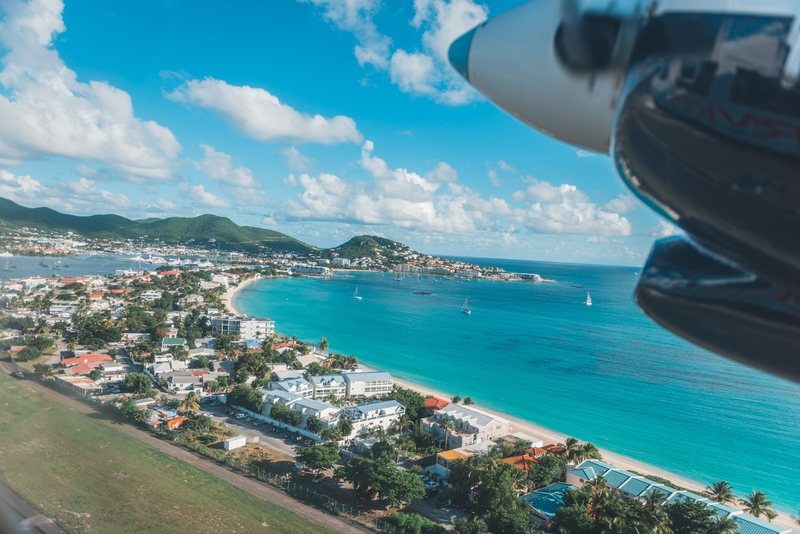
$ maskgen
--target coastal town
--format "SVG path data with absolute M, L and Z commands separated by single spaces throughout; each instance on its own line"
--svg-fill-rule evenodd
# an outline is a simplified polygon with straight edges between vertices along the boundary
M 519 427 L 511 419 L 475 406 L 473 399 L 432 394 L 379 370 L 368 369 L 354 356 L 331 352 L 326 339 L 302 340 L 280 332 L 279 318 L 253 317 L 239 313 L 232 302 L 237 290 L 255 281 L 276 276 L 329 276 L 333 269 L 356 268 L 459 277 L 502 277 L 505 271 L 421 255 L 406 247 L 361 240 L 355 245 L 373 252 L 361 257 L 335 249 L 310 255 L 222 253 L 188 244 L 143 246 L 134 242 L 102 243 L 51 235 L 38 245 L 56 247 L 66 255 L 91 252 L 134 255 L 135 267 L 104 275 L 83 275 L 63 269 L 46 276 L 11 277 L 0 290 L 0 348 L 15 379 L 43 384 L 65 398 L 79 398 L 139 429 L 251 474 L 256 472 L 294 496 L 325 496 L 316 506 L 382 531 L 472 533 L 603 532 L 603 522 L 623 516 L 626 524 L 612 532 L 740 532 L 748 534 L 788 534 L 794 530 L 778 521 L 767 496 L 759 491 L 738 495 L 722 480 L 693 491 L 662 478 L 614 466 L 595 445 L 570 438 L 553 442 Z M 20 254 L 20 248 L 9 247 L 7 257 Z

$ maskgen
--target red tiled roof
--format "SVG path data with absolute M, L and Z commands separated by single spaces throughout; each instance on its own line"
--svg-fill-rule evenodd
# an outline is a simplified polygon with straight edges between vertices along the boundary
M 538 463 L 537 459 L 527 454 L 522 454 L 524 455 L 513 456 L 503 459 L 502 462 L 511 464 L 515 466 L 519 470 L 529 471 L 532 464 Z
M 83 363 L 69 367 L 69 371 L 75 375 L 87 374 L 98 367 L 98 364 L 87 364 Z
M 69 367 L 85 363 L 93 363 L 98 364 L 102 362 L 106 362 L 113 361 L 113 358 L 107 355 L 93 353 L 89 353 L 84 355 L 63 359 L 60 364 L 64 367 Z
M 181 274 L 181 271 L 179 270 L 173 270 L 169 271 L 166 271 L 159 273 L 163 276 L 177 276 Z
M 424 399 L 424 407 L 432 410 L 437 411 L 449 405 L 451 403 L 448 401 L 440 398 L 434 397 L 429 397 Z

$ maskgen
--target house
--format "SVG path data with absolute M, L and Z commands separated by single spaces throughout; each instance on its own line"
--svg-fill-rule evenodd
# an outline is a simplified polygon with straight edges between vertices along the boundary
M 235 370 L 236 362 L 232 361 L 211 361 L 211 367 L 212 371 L 221 373 L 225 373 L 231 376 L 233 376 Z
M 188 295 L 182 298 L 178 301 L 178 307 L 183 310 L 192 308 L 198 306 L 202 306 L 204 303 L 204 297 L 196 294 L 191 294 L 193 295 Z
M 391 375 L 386 372 L 348 372 L 341 375 L 345 379 L 347 397 L 358 398 L 370 397 L 387 395 L 391 393 L 393 388 L 393 380 Z
M 107 362 L 100 364 L 99 368 L 103 374 L 101 381 L 106 382 L 115 382 L 124 380 L 127 375 L 125 368 L 120 364 L 116 362 Z
M 446 448 L 458 448 L 473 444 L 496 439 L 509 434 L 510 424 L 508 420 L 498 417 L 473 407 L 450 404 L 433 415 L 421 420 L 421 428 L 425 431 L 447 439 Z M 455 428 L 451 431 L 445 432 L 441 425 L 444 418 L 453 420 Z
M 92 380 L 85 376 L 75 376 L 57 375 L 54 377 L 57 385 L 64 387 L 78 393 L 85 395 L 99 395 L 102 391 L 102 387 L 98 385 Z
M 664 494 L 667 502 L 673 502 L 677 500 L 689 500 L 703 504 L 713 509 L 718 516 L 729 517 L 739 525 L 739 532 L 747 534 L 791 534 L 792 530 L 762 520 L 745 513 L 741 510 L 727 506 L 721 503 L 714 502 L 707 498 L 689 491 L 676 489 L 631 472 L 616 467 L 611 464 L 597 460 L 590 459 L 583 462 L 567 472 L 566 482 L 575 486 L 580 487 L 598 477 L 604 478 L 607 484 L 616 490 L 622 498 L 633 500 L 642 500 L 654 491 L 658 491 Z
M 274 382 L 270 382 L 268 386 L 270 390 L 277 390 L 284 391 L 298 395 L 305 398 L 311 398 L 313 395 L 313 387 L 311 383 L 302 378 L 294 378 L 292 379 L 282 380 Z
M 279 390 L 263 390 L 263 401 L 262 416 L 272 421 L 270 415 L 273 405 L 278 404 L 282 404 L 295 411 L 301 414 L 302 420 L 298 428 L 305 428 L 306 421 L 309 417 L 313 416 L 321 420 L 323 424 L 323 430 L 333 428 L 339 420 L 341 409 L 337 408 L 326 402 L 310 399 L 291 393 Z
M 496 445 L 490 441 L 485 441 L 454 449 L 437 453 L 436 463 L 432 466 L 428 467 L 427 470 L 445 478 L 449 477 L 452 462 L 463 460 L 475 455 L 484 455 L 489 453 Z
M 67 368 L 81 364 L 88 364 L 98 366 L 102 363 L 114 361 L 112 357 L 107 355 L 94 353 L 88 353 L 83 355 L 62 359 L 60 363 L 62 367 Z
M 393 424 L 405 414 L 405 406 L 394 400 L 378 402 L 368 404 L 363 404 L 352 408 L 348 408 L 343 411 L 342 415 L 349 418 L 353 421 L 353 433 L 357 435 L 370 433 L 374 431 L 379 427 L 388 430 Z
M 243 339 L 260 339 L 270 335 L 274 334 L 275 321 L 267 318 L 260 318 L 232 315 L 221 315 L 212 317 L 210 322 L 212 331 L 215 335 L 226 334 L 238 334 Z
M 534 520 L 542 525 L 546 530 L 551 527 L 557 511 L 565 505 L 564 496 L 568 490 L 578 488 L 575 485 L 566 483 L 557 483 L 534 491 L 522 496 L 522 500 L 530 505 Z
M 177 337 L 166 337 L 162 339 L 161 348 L 161 352 L 167 351 L 175 347 L 185 347 L 186 343 L 185 338 Z
M 441 409 L 449 405 L 450 403 L 449 401 L 435 397 L 426 397 L 424 401 L 424 408 L 428 409 L 435 413 Z
M 341 375 L 323 375 L 310 377 L 313 388 L 313 398 L 318 399 L 324 399 L 331 395 L 338 399 L 344 398 L 347 393 L 347 385 L 344 379 Z
M 162 297 L 163 292 L 159 290 L 147 290 L 142 293 L 140 297 L 141 300 L 149 302 L 154 301 Z

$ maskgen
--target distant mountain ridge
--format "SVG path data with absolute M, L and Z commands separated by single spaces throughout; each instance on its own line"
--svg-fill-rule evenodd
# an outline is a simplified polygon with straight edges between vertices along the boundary
M 139 238 L 145 236 L 171 242 L 214 239 L 219 245 L 232 250 L 255 250 L 261 245 L 277 251 L 286 251 L 304 254 L 315 252 L 317 248 L 289 236 L 273 230 L 238 225 L 228 218 L 207 214 L 192 218 L 182 217 L 172 217 L 164 219 L 151 218 L 135 221 L 116 215 L 77 216 L 60 213 L 49 208 L 27 208 L 5 198 L 0 198 L 0 229 L 16 229 L 27 227 L 56 232 L 71 231 L 88 238 Z
M 376 236 L 363 235 L 352 238 L 348 241 L 340 246 L 322 251 L 326 255 L 332 256 L 335 252 L 340 258 L 353 259 L 365 257 L 372 257 L 377 249 L 385 256 L 392 260 L 400 250 L 410 250 L 407 245 L 389 239 Z

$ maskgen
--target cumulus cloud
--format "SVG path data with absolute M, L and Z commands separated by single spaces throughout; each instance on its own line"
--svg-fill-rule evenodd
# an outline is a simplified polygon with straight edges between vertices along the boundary
M 664 220 L 660 220 L 659 223 L 651 228 L 648 233 L 649 237 L 656 238 L 664 238 L 679 234 L 679 229 L 675 225 Z
M 0 47 L 7 52 L 1 59 L 0 82 L 4 90 L 0 92 L 0 161 L 9 164 L 46 157 L 59 157 L 100 162 L 109 165 L 126 177 L 164 179 L 171 177 L 173 162 L 182 148 L 169 129 L 152 121 L 144 121 L 135 116 L 130 94 L 102 81 L 78 82 L 76 73 L 68 68 L 52 46 L 54 38 L 66 30 L 62 17 L 63 5 L 62 0 L 11 0 L 2 3 L 3 22 L 0 26 Z
M 497 162 L 500 169 L 505 172 L 512 173 L 516 173 L 517 171 L 512 165 L 508 163 L 503 160 L 500 160 Z
M 617 235 L 626 236 L 631 234 L 631 223 L 617 212 L 609 211 L 608 206 L 599 207 L 588 200 L 588 195 L 573 185 L 567 184 L 554 185 L 549 182 L 528 178 L 530 185 L 526 190 L 516 192 L 511 196 L 515 201 L 530 203 L 525 209 L 515 211 L 515 217 L 533 231 L 544 233 L 589 235 Z
M 628 213 L 638 208 L 638 204 L 635 198 L 631 195 L 620 194 L 617 198 L 612 200 L 602 207 L 605 211 L 621 213 Z
M 231 204 L 223 198 L 205 189 L 205 186 L 201 184 L 193 185 L 189 181 L 184 179 L 180 184 L 180 189 L 192 200 L 198 204 L 205 207 L 230 208 Z
M 310 168 L 313 162 L 313 159 L 303 154 L 294 146 L 290 146 L 279 151 L 286 158 L 286 163 L 290 170 L 301 172 L 306 171 Z
M 262 186 L 255 178 L 252 171 L 248 168 L 242 166 L 238 167 L 233 167 L 232 158 L 229 154 L 217 151 L 212 147 L 202 143 L 200 146 L 204 151 L 204 158 L 200 161 L 193 161 L 192 164 L 211 179 L 221 181 L 238 188 L 256 188 Z
M 488 13 L 487 7 L 472 0 L 414 0 L 415 13 L 410 25 L 422 31 L 419 49 L 414 51 L 399 49 L 391 51 L 392 40 L 379 32 L 373 20 L 380 7 L 380 0 L 298 0 L 313 3 L 322 9 L 324 17 L 339 29 L 351 32 L 355 35 L 358 44 L 355 49 L 356 59 L 362 67 L 368 64 L 381 71 L 388 71 L 391 81 L 403 91 L 412 95 L 425 96 L 447 105 L 460 105 L 475 100 L 479 95 L 450 67 L 447 55 L 448 47 L 459 36 L 486 20 Z
M 318 114 L 313 116 L 298 111 L 286 104 L 264 89 L 245 86 L 236 86 L 209 77 L 202 80 L 189 80 L 167 95 L 170 99 L 215 111 L 235 128 L 245 135 L 260 141 L 269 142 L 288 140 L 299 143 L 311 142 L 325 144 L 334 144 L 346 142 L 360 143 L 363 138 L 352 118 L 344 116 L 326 118 Z
M 389 51 L 392 39 L 379 33 L 372 19 L 373 15 L 380 9 L 380 0 L 298 0 L 302 2 L 311 3 L 322 9 L 324 18 L 332 23 L 339 29 L 353 33 L 358 42 L 354 51 L 357 60 L 362 67 L 369 64 L 379 69 L 386 69 L 388 65 Z
M 495 170 L 489 169 L 488 171 L 488 175 L 491 182 L 494 186 L 499 187 L 501 186 L 503 182 L 502 181 Z
M 30 207 L 46 206 L 63 212 L 96 214 L 99 209 L 106 212 L 127 213 L 131 207 L 131 202 L 126 195 L 114 193 L 97 187 L 94 181 L 84 178 L 74 181 L 60 181 L 53 185 L 44 184 L 28 175 L 16 175 L 6 170 L 0 169 L 0 196 Z
M 467 234 L 497 229 L 497 224 L 494 215 L 509 214 L 511 209 L 504 200 L 495 198 L 485 200 L 468 188 L 457 183 L 458 175 L 450 165 L 442 162 L 424 175 L 402 168 L 391 169 L 385 160 L 373 155 L 374 145 L 370 140 L 362 145 L 360 165 L 372 178 L 371 183 L 347 181 L 335 175 L 324 173 L 314 176 L 303 174 L 297 177 L 291 174 L 285 183 L 300 189 L 296 197 L 284 206 L 284 213 L 288 218 L 319 220 L 331 220 L 372 225 L 384 225 L 426 231 Z

